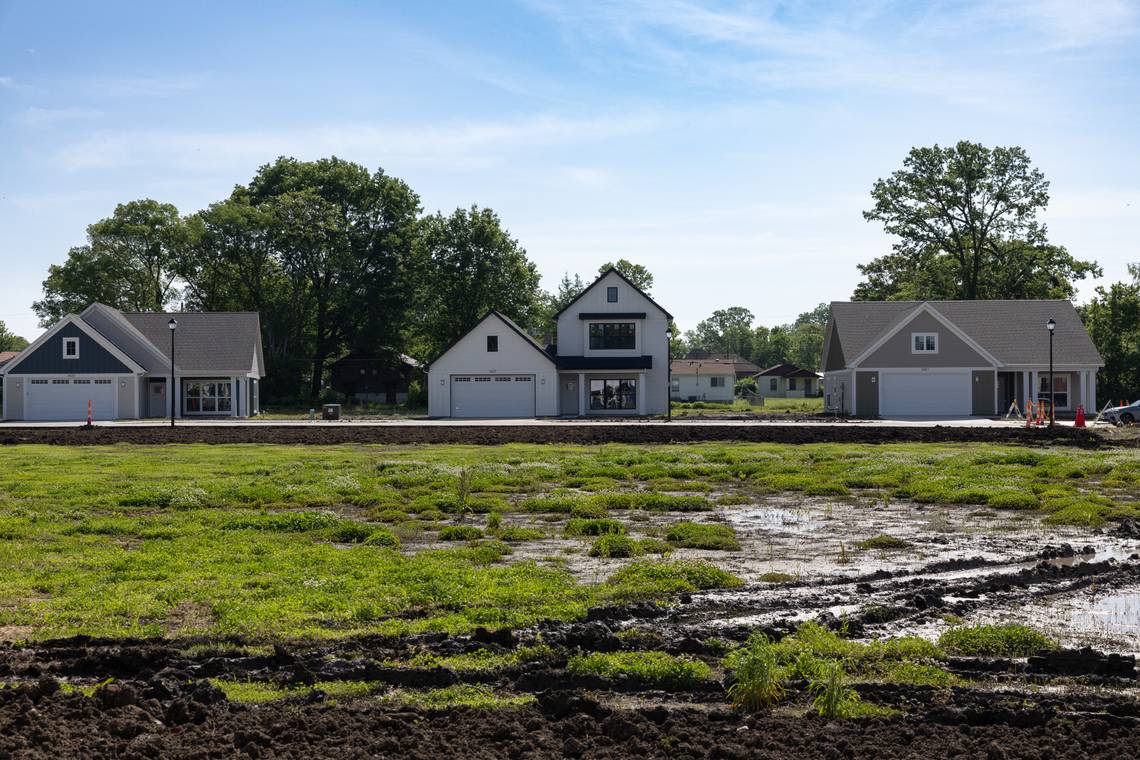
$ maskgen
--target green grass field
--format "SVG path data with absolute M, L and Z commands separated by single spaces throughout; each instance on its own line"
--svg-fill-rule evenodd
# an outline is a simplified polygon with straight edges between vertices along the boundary
M 512 547 L 535 537 L 531 533 L 488 527 L 486 537 L 413 553 L 403 544 L 459 524 L 472 512 L 576 515 L 591 544 L 604 532 L 590 520 L 618 520 L 634 511 L 676 513 L 671 522 L 689 521 L 730 485 L 735 495 L 785 492 L 865 499 L 868 505 L 888 499 L 1038 511 L 1050 522 L 1093 525 L 1140 512 L 1132 498 L 1140 479 L 1138 453 L 959 445 L 802 445 L 708 443 L 670 446 L 366 446 L 204 445 L 75 447 L 21 446 L 3 448 L 0 494 L 0 638 L 38 638 L 79 633 L 98 635 L 240 635 L 255 640 L 343 637 L 363 632 L 466 631 L 478 626 L 523 626 L 545 618 L 576 619 L 592 605 L 740 583 L 709 564 L 632 558 L 610 577 L 580 584 L 557 562 L 512 561 Z M 732 542 L 732 536 L 693 535 L 686 527 L 676 541 Z

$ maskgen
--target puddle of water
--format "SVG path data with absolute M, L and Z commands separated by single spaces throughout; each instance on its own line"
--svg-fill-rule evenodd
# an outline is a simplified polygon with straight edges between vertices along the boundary
M 1087 608 L 1072 610 L 1069 617 L 1069 625 L 1082 630 L 1089 630 L 1113 636 L 1133 636 L 1140 642 L 1140 591 L 1132 591 L 1095 598 Z

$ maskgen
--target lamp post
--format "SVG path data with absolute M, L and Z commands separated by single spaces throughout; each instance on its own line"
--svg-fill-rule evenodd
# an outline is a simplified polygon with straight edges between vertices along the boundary
M 177 321 L 172 317 L 168 323 L 171 339 L 171 372 L 170 395 L 170 425 L 173 429 L 175 425 L 175 406 L 176 402 L 175 379 L 175 332 L 177 328 Z
M 667 348 L 667 387 L 666 392 L 667 400 L 667 422 L 671 422 L 672 387 L 671 384 L 671 342 L 673 334 L 672 324 L 666 328 Z
M 1053 341 L 1056 324 L 1055 319 L 1051 318 L 1047 322 L 1046 327 L 1049 333 L 1049 388 L 1050 394 L 1049 398 L 1050 402 L 1050 419 L 1049 423 L 1050 427 L 1054 427 L 1055 417 L 1055 391 L 1054 378 L 1053 355 Z

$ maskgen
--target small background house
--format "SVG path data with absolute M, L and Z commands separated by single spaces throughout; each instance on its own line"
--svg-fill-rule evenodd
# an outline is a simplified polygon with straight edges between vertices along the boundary
M 394 352 L 382 352 L 377 355 L 353 352 L 333 363 L 330 368 L 330 385 L 334 391 L 359 401 L 390 404 L 404 404 L 408 402 L 409 388 L 412 380 L 423 373 L 420 363 L 408 356 Z
M 753 374 L 757 384 L 757 395 L 761 397 L 786 398 L 804 398 L 818 395 L 820 388 L 820 374 L 789 363 L 782 363 Z

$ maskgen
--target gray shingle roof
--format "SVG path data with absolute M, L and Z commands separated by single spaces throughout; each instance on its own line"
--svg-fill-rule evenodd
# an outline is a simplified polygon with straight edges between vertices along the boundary
M 1049 336 L 1045 324 L 1052 317 L 1057 323 L 1054 339 L 1054 354 L 1059 364 L 1099 365 L 1103 362 L 1071 302 L 1064 300 L 976 300 L 972 301 L 943 301 L 831 302 L 831 311 L 843 351 L 845 362 L 849 364 L 887 331 L 904 321 L 923 303 L 927 303 L 1005 365 L 1038 365 L 1048 362 Z
M 176 365 L 185 372 L 206 371 L 250 371 L 253 367 L 256 354 L 259 371 L 265 373 L 261 353 L 259 317 L 256 312 L 213 312 L 209 313 L 126 313 L 122 316 L 143 335 L 169 362 L 170 350 L 170 331 L 167 324 L 172 316 L 178 321 L 175 339 Z

